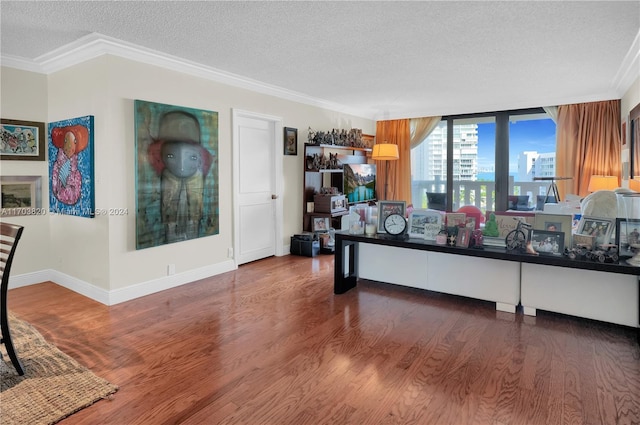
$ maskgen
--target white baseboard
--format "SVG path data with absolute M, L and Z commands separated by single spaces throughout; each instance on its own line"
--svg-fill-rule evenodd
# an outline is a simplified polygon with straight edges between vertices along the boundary
M 61 272 L 51 269 L 19 275 L 11 276 L 9 287 L 11 289 L 49 281 L 106 305 L 113 305 L 182 285 L 237 269 L 237 266 L 233 260 L 228 260 L 220 263 L 132 285 L 127 287 L 109 291 Z
M 151 280 L 115 290 L 109 292 L 109 305 L 113 305 L 158 292 L 193 282 L 202 279 L 235 270 L 237 267 L 234 261 L 231 259 L 220 263 L 187 271 L 173 275 Z

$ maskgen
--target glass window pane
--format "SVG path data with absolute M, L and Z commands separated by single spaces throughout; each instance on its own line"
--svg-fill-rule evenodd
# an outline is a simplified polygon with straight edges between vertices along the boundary
M 541 114 L 517 115 L 510 115 L 509 136 L 509 174 L 510 178 L 509 187 L 510 202 L 515 199 L 519 200 L 513 209 L 520 210 L 543 210 L 547 192 L 552 180 L 535 180 L 536 177 L 548 179 L 555 176 L 556 138 L 556 124 L 546 113 Z M 553 197 L 548 197 L 546 202 L 557 202 Z M 526 196 L 528 202 L 523 202 Z
M 415 208 L 429 208 L 427 193 L 433 193 L 446 194 L 447 156 L 447 122 L 442 120 L 429 136 L 419 145 L 411 149 L 412 193 L 412 202 Z M 431 208 L 440 209 L 440 205 L 433 205 L 436 197 L 433 195 Z
M 454 120 L 453 182 L 453 197 L 454 203 L 452 207 L 454 211 L 465 205 L 475 205 L 484 212 L 495 210 L 495 117 L 475 117 Z

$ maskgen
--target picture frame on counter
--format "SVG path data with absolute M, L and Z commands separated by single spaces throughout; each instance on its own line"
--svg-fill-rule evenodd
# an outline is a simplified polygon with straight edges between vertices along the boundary
M 564 251 L 564 240 L 565 234 L 560 231 L 556 231 L 536 230 L 534 229 L 531 234 L 531 247 L 537 252 L 542 255 L 561 255 Z
M 428 240 L 435 241 L 437 234 L 441 231 L 443 217 L 440 211 L 428 209 L 414 209 L 409 215 L 409 220 L 408 235 L 412 238 L 421 238 Z
M 576 234 L 581 235 L 593 236 L 595 245 L 608 244 L 615 224 L 615 220 L 607 218 L 586 216 L 582 216 L 576 230 Z
M 533 226 L 533 230 L 544 231 L 558 231 L 564 233 L 564 245 L 568 247 L 572 247 L 572 229 L 573 215 L 562 214 L 536 213 Z
M 616 242 L 618 249 L 618 254 L 620 258 L 628 258 L 633 257 L 635 253 L 628 243 L 629 228 L 636 232 L 640 232 L 640 219 L 636 219 L 616 218 Z
M 377 233 L 386 233 L 384 227 L 384 220 L 390 215 L 396 213 L 405 216 L 406 206 L 406 201 L 378 201 L 378 210 Z

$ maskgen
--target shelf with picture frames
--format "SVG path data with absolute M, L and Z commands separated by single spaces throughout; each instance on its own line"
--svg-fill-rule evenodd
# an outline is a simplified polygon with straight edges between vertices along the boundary
M 348 207 L 345 203 L 345 209 L 340 211 L 320 210 L 315 207 L 315 196 L 322 193 L 323 188 L 336 188 L 341 192 L 343 184 L 343 164 L 365 164 L 371 162 L 371 148 L 358 146 L 346 146 L 322 143 L 318 144 L 306 143 L 304 147 L 303 180 L 303 202 L 302 206 L 303 214 L 303 231 L 313 231 L 313 217 L 328 217 L 331 227 L 340 230 L 342 226 L 342 217 L 348 214 Z M 374 136 L 362 135 L 362 138 L 367 140 L 366 144 L 373 143 Z

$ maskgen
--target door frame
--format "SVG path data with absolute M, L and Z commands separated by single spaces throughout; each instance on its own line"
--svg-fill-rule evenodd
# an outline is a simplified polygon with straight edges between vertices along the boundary
M 283 236 L 283 198 L 282 191 L 283 183 L 283 160 L 282 156 L 283 138 L 283 118 L 279 117 L 240 109 L 232 108 L 232 149 L 233 215 L 232 219 L 233 227 L 233 260 L 237 269 L 238 265 L 237 253 L 240 242 L 239 201 L 239 142 L 239 133 L 237 129 L 238 121 L 241 118 L 257 119 L 269 122 L 273 132 L 274 147 L 273 148 L 274 156 L 273 161 L 274 177 L 275 212 L 274 219 L 275 231 L 274 235 L 275 239 L 275 255 L 280 256 L 284 255 Z

